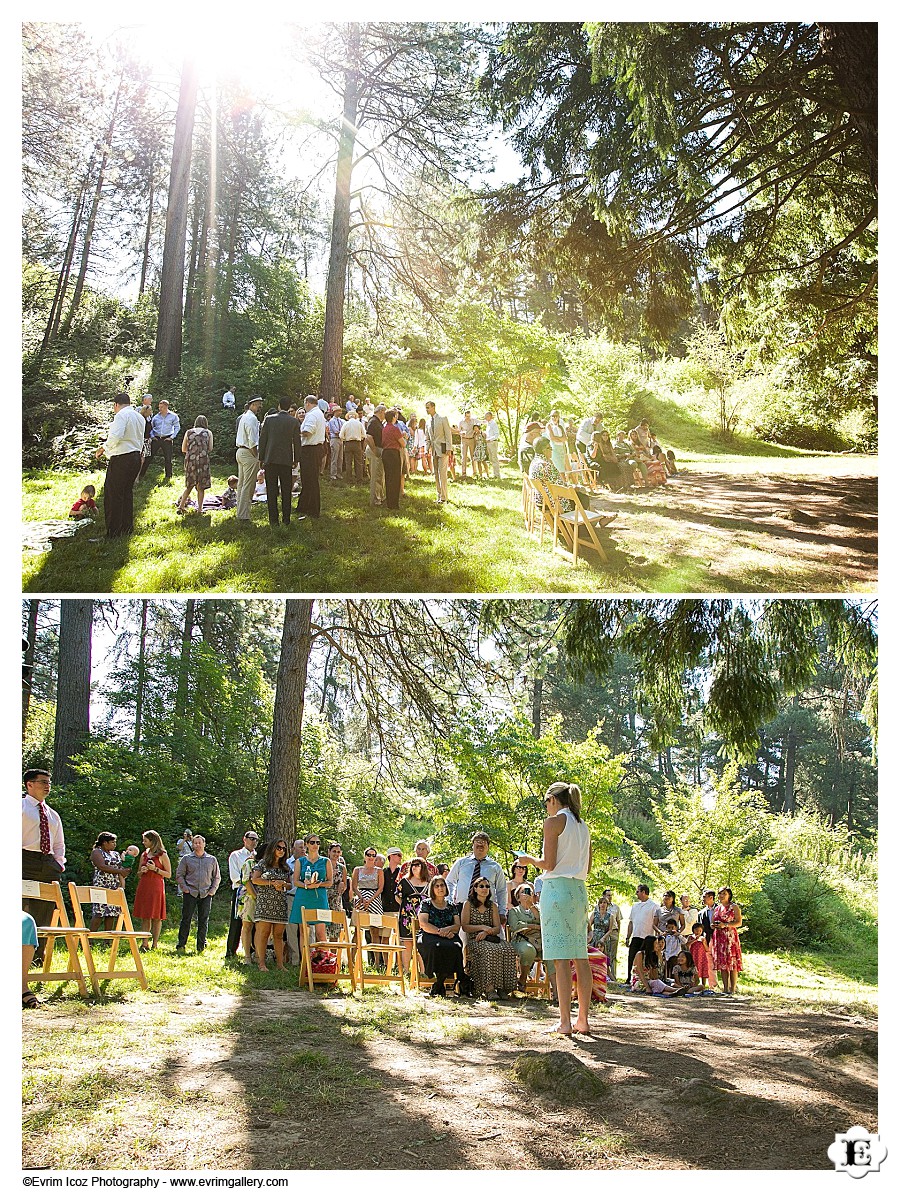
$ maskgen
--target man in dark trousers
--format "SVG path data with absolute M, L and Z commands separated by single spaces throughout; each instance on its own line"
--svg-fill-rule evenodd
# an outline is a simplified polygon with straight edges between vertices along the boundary
M 131 406 L 128 394 L 123 392 L 114 396 L 114 415 L 105 443 L 98 447 L 95 457 L 99 458 L 105 453 L 109 459 L 103 497 L 107 537 L 112 538 L 133 532 L 133 489 L 139 473 L 145 432 L 145 419 Z
M 22 803 L 22 876 L 25 880 L 49 883 L 61 881 L 65 866 L 65 846 L 62 822 L 59 814 L 46 803 L 51 787 L 51 778 L 48 771 L 41 769 L 28 769 L 23 776 L 25 791 Z M 49 926 L 54 909 L 52 904 L 41 899 L 23 898 L 23 909 L 30 913 L 38 926 Z M 39 937 L 32 964 L 43 965 L 45 940 Z
M 300 452 L 301 484 L 302 488 L 298 502 L 298 513 L 302 516 L 307 516 L 318 519 L 320 515 L 320 496 L 319 471 L 324 449 L 326 430 L 326 421 L 315 396 L 308 396 L 305 400 L 305 415 L 301 424 L 301 435 L 302 443 Z
M 266 489 L 269 520 L 270 526 L 277 526 L 279 521 L 278 504 L 279 489 L 281 494 L 282 521 L 286 525 L 290 523 L 292 486 L 292 467 L 300 460 L 301 440 L 299 421 L 289 413 L 291 399 L 283 396 L 279 401 L 277 411 L 270 412 L 262 422 L 259 440 L 259 458 L 266 475 Z

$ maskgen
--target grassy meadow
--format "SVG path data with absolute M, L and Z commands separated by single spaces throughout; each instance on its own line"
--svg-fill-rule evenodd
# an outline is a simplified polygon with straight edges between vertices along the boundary
M 663 444 L 674 447 L 682 472 L 661 489 L 602 495 L 596 506 L 618 514 L 605 539 L 609 560 L 603 565 L 590 556 L 577 564 L 525 533 L 521 511 L 521 475 L 514 463 L 503 464 L 501 480 L 451 482 L 449 504 L 439 509 L 433 479 L 420 473 L 410 477 L 399 512 L 369 507 L 368 486 L 322 480 L 322 519 L 270 530 L 265 504 L 254 504 L 252 524 L 238 524 L 232 511 L 179 517 L 174 506 L 181 487 L 181 460 L 177 457 L 172 484 L 165 484 L 159 460 L 135 489 L 135 534 L 107 544 L 101 524 L 79 530 L 75 538 L 55 542 L 52 551 L 24 551 L 23 586 L 28 592 L 209 592 L 486 593 L 858 591 L 875 588 L 876 458 L 819 454 L 739 436 L 725 443 L 686 405 L 648 398 L 650 418 Z M 60 468 L 24 474 L 23 521 L 63 518 L 85 483 L 94 483 L 101 498 L 104 472 Z M 423 414 L 425 399 L 434 395 L 452 418 L 457 416 L 453 375 L 431 362 L 397 365 L 376 395 Z M 221 493 L 234 466 L 228 459 L 214 465 L 212 491 Z M 813 518 L 807 525 L 790 521 L 795 505 Z

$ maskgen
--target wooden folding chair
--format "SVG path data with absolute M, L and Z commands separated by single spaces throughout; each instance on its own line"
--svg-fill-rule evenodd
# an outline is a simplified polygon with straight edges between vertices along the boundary
M 566 483 L 582 485 L 596 491 L 595 479 L 592 470 L 588 468 L 586 458 L 577 450 L 573 453 L 567 453 L 563 476 Z
M 530 532 L 534 532 L 536 521 L 540 517 L 540 542 L 543 546 L 545 527 L 553 524 L 552 511 L 547 503 L 544 482 L 540 480 L 534 480 L 526 476 L 524 480 L 523 488 L 527 493 L 527 499 L 531 507 L 531 524 L 528 526 L 528 516 L 526 512 L 526 527 Z
M 354 931 L 357 978 L 363 993 L 367 984 L 390 984 L 399 982 L 401 991 L 405 996 L 406 986 L 403 968 L 404 949 L 399 933 L 399 915 L 395 913 L 378 915 L 355 911 L 352 915 L 352 924 Z M 385 957 L 385 973 L 365 974 L 363 950 L 380 951 Z M 364 931 L 374 929 L 389 932 L 388 940 L 366 944 Z
M 550 998 L 550 985 L 548 964 L 539 956 L 532 968 L 533 976 L 529 973 L 526 983 L 526 994 L 530 996 Z
M 356 989 L 355 960 L 355 944 L 350 940 L 347 916 L 344 911 L 321 910 L 302 907 L 300 931 L 301 939 L 301 959 L 298 984 L 303 985 L 305 972 L 310 992 L 314 991 L 314 984 L 335 984 L 341 980 L 349 980 L 354 993 Z M 315 973 L 312 967 L 312 954 L 315 950 L 336 952 L 338 956 L 338 970 L 334 973 Z M 315 944 L 310 943 L 310 927 L 317 923 L 331 923 L 339 928 L 338 939 Z M 342 973 L 342 966 L 345 962 L 347 971 Z
M 134 930 L 124 890 L 84 886 L 69 883 L 69 890 L 76 926 L 81 929 L 80 939 L 95 996 L 100 994 L 100 982 L 104 980 L 137 980 L 143 990 L 148 984 L 138 946 L 139 941 L 152 939 L 151 933 Z M 94 903 L 114 907 L 118 911 L 115 927 L 109 930 L 91 931 L 85 923 L 81 906 Z M 97 969 L 92 944 L 101 941 L 109 941 L 111 944 L 107 969 Z M 123 941 L 130 949 L 135 969 L 116 969 L 119 946 Z
M 82 996 L 87 997 L 88 991 L 78 954 L 78 944 L 82 931 L 70 925 L 61 887 L 58 882 L 49 883 L 22 879 L 22 897 L 52 903 L 53 909 L 50 925 L 37 928 L 38 937 L 45 940 L 43 965 L 39 975 L 35 975 L 32 982 L 38 984 L 55 981 L 75 981 Z M 60 938 L 64 940 L 69 963 L 65 969 L 52 969 L 55 942 Z
M 410 968 L 410 988 L 418 991 L 426 988 L 430 989 L 433 983 L 433 979 L 426 976 L 419 970 L 419 955 L 417 944 L 417 932 L 413 929 L 412 940 L 412 948 Z
M 607 525 L 611 519 L 610 515 L 587 510 L 583 506 L 576 489 L 548 482 L 545 486 L 553 512 L 554 550 L 562 542 L 563 550 L 570 555 L 576 565 L 581 551 L 594 549 L 603 563 L 608 562 L 607 555 L 597 535 L 597 528 Z M 574 509 L 564 512 L 562 503 L 565 499 L 574 502 Z

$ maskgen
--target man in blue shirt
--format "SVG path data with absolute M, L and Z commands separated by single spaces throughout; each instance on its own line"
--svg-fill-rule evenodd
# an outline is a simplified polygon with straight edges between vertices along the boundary
M 455 862 L 447 876 L 450 899 L 461 905 L 468 897 L 470 889 L 476 878 L 488 880 L 491 886 L 491 896 L 497 906 L 501 921 L 505 926 L 507 914 L 507 881 L 506 876 L 500 864 L 488 856 L 489 838 L 485 832 L 479 831 L 472 836 L 472 852 Z
M 158 413 L 151 420 L 150 456 L 145 460 L 140 473 L 141 478 L 145 474 L 153 457 L 162 454 L 164 462 L 166 480 L 171 482 L 173 470 L 173 442 L 180 432 L 180 422 L 177 413 L 170 411 L 168 402 L 163 398 L 159 403 Z

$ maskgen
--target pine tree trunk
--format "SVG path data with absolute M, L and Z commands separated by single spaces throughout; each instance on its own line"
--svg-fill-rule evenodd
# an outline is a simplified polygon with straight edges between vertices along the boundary
M 142 256 L 142 261 L 138 295 L 142 296 L 146 287 L 146 283 L 149 266 L 150 247 L 152 231 L 152 222 L 155 191 L 153 168 L 151 168 L 149 183 L 148 210 Z
M 784 796 L 783 809 L 786 814 L 792 815 L 796 812 L 795 781 L 797 738 L 794 729 L 790 728 L 787 734 L 785 745 L 784 774 Z
M 345 81 L 343 116 L 338 157 L 329 262 L 326 286 L 326 306 L 320 393 L 328 402 L 340 403 L 342 396 L 342 362 L 345 294 L 350 222 L 350 187 L 353 165 L 359 92 L 359 64 L 360 28 L 358 24 L 350 24 Z
M 301 757 L 302 724 L 308 665 L 311 647 L 311 628 L 313 601 L 308 599 L 291 599 L 286 602 L 281 651 L 276 686 L 264 836 L 266 840 L 281 838 L 291 841 L 295 838 Z
M 818 23 L 821 54 L 832 69 L 843 97 L 850 121 L 858 133 L 868 168 L 873 189 L 877 194 L 878 182 L 878 27 L 874 22 Z
M 59 654 L 53 772 L 54 784 L 66 787 L 76 776 L 70 762 L 88 740 L 90 729 L 91 644 L 93 600 L 63 599 L 60 607 Z
M 181 363 L 185 247 L 191 167 L 192 140 L 197 91 L 197 74 L 194 62 L 186 61 L 182 69 L 181 83 L 175 127 L 168 195 L 162 269 L 160 283 L 160 300 L 153 368 L 153 385 L 179 375 Z
M 189 683 L 190 649 L 193 633 L 195 610 L 195 599 L 187 599 L 185 607 L 185 615 L 183 624 L 180 657 L 175 703 L 175 716 L 178 723 L 183 724 L 187 709 Z
M 70 227 L 66 249 L 60 270 L 40 349 L 37 356 L 37 363 L 39 364 L 58 332 L 63 307 L 70 274 L 87 191 L 88 176 L 86 176 L 79 191 Z M 93 163 L 87 167 L 90 174 Z
M 33 673 L 38 614 L 40 604 L 40 600 L 29 600 L 28 605 L 28 617 L 25 638 L 26 646 L 23 652 L 23 662 L 29 669 L 23 673 L 22 698 L 22 739 L 25 739 L 33 680 Z
M 535 738 L 540 738 L 542 729 L 542 692 L 543 682 L 542 678 L 536 677 L 533 684 L 532 703 L 532 733 Z
M 142 718 L 146 669 L 146 638 L 148 607 L 147 599 L 141 601 L 141 622 L 137 671 L 137 685 L 135 711 L 135 724 L 133 746 L 135 753 L 140 749 L 142 728 Z

